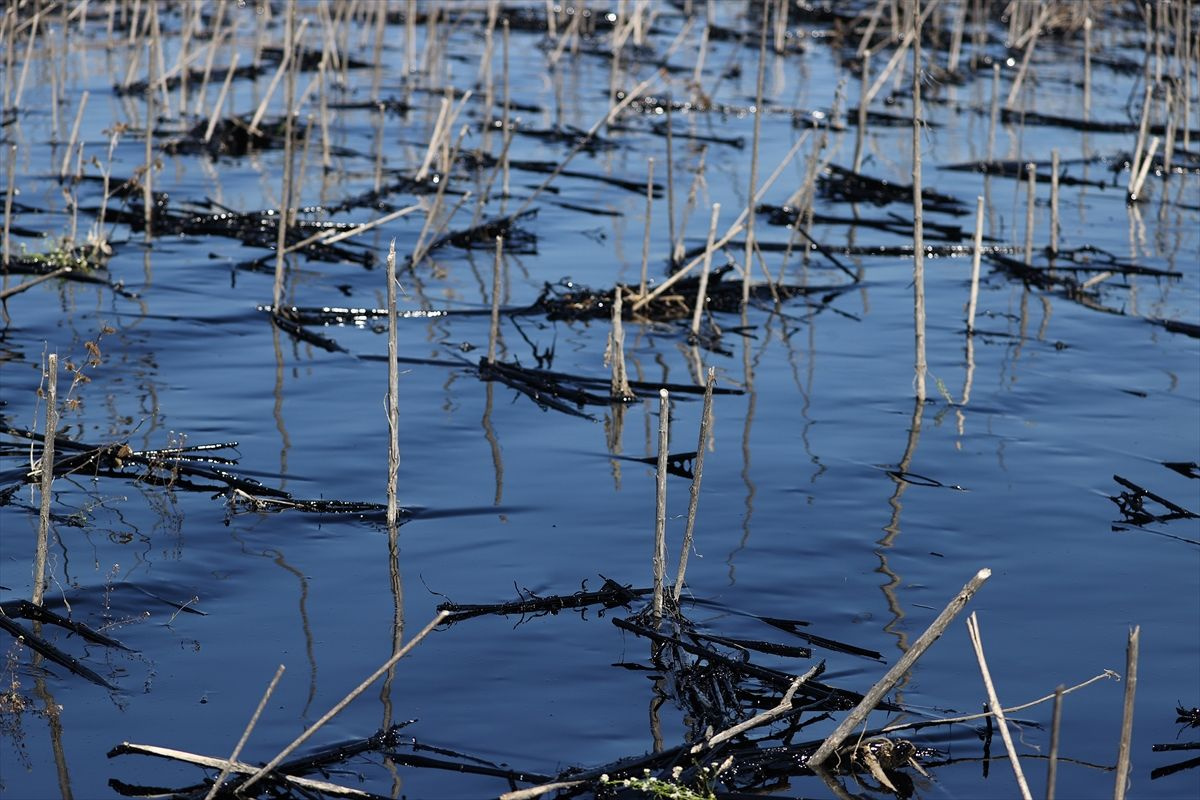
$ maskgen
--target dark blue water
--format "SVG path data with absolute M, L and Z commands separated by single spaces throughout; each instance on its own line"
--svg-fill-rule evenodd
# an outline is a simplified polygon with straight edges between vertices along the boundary
M 973 601 L 1001 701 L 1022 704 L 1124 664 L 1129 628 L 1142 627 L 1131 796 L 1186 799 L 1200 793 L 1196 769 L 1152 780 L 1150 773 L 1187 755 L 1150 752 L 1151 744 L 1196 739 L 1175 723 L 1175 705 L 1200 705 L 1200 527 L 1195 519 L 1128 525 L 1114 503 L 1117 474 L 1195 512 L 1200 485 L 1161 464 L 1200 461 L 1200 343 L 1143 318 L 1200 323 L 1200 177 L 1150 172 L 1146 202 L 1126 205 L 1127 172 L 1109 169 L 1136 136 L 1009 123 L 997 127 L 994 158 L 1046 162 L 1057 148 L 1067 175 L 1106 184 L 1062 187 L 1061 247 L 1091 246 L 1179 278 L 1109 277 L 1091 297 L 1115 316 L 984 268 L 971 361 L 964 332 L 970 257 L 927 260 L 929 403 L 913 401 L 912 258 L 839 255 L 862 280 L 815 315 L 799 300 L 749 309 L 747 335 L 724 333 L 725 354 L 698 350 L 698 360 L 743 395 L 717 396 L 688 582 L 687 616 L 711 633 L 799 644 L 754 615 L 806 619 L 810 632 L 899 658 L 963 584 L 983 566 L 994 575 Z M 655 516 L 653 467 L 614 457 L 656 454 L 657 400 L 568 417 L 463 369 L 406 364 L 400 381 L 400 502 L 415 512 L 399 532 L 394 562 L 379 518 L 244 510 L 218 494 L 78 474 L 55 481 L 50 604 L 121 639 L 135 654 L 90 647 L 52 628 L 48 636 L 121 689 L 111 694 L 5 640 L 4 678 L 27 708 L 5 712 L 0 777 L 5 797 L 114 796 L 108 781 L 181 787 L 201 780 L 201 770 L 138 756 L 104 757 L 123 740 L 223 757 L 231 751 L 277 665 L 288 668 L 242 758 L 267 761 L 392 654 L 397 618 L 410 638 L 446 599 L 475 604 L 600 586 L 600 576 L 647 587 Z M 115 224 L 107 276 L 138 297 L 56 279 L 8 299 L 1 372 L 5 423 L 40 430 L 37 390 L 44 351 L 81 364 L 96 337 L 103 355 L 62 420 L 68 435 L 88 443 L 126 441 L 135 449 L 236 441 L 237 473 L 304 498 L 384 502 L 386 470 L 385 362 L 385 337 L 367 325 L 320 329 L 348 352 L 330 353 L 276 330 L 257 306 L 271 303 L 272 275 L 235 266 L 269 252 L 211 236 L 157 236 Z M 549 776 L 681 743 L 688 721 L 672 697 L 652 716 L 655 674 L 612 666 L 648 663 L 649 646 L 592 610 L 531 619 L 481 617 L 436 632 L 311 741 L 310 747 L 361 737 L 403 719 L 418 742 Z M 106 7 L 83 29 L 43 19 L 60 53 L 35 49 L 21 110 L 2 131 L 17 148 L 18 226 L 60 237 L 71 223 L 56 176 L 64 144 L 52 144 L 49 69 L 59 69 L 61 140 L 85 89 L 84 154 L 124 178 L 144 163 L 144 97 L 117 97 L 130 57 L 124 36 L 106 49 Z M 522 308 L 563 277 L 600 290 L 640 277 L 644 197 L 605 183 L 564 175 L 534 203 L 537 252 L 504 260 L 504 305 Z M 987 157 L 991 70 L 960 86 L 930 78 L 926 86 L 925 184 L 973 209 L 976 195 L 987 197 L 986 234 L 1021 251 L 1026 184 L 938 167 Z M 332 143 L 351 150 L 322 171 L 316 139 L 302 184 L 301 206 L 327 204 L 372 188 L 378 134 L 384 169 L 409 174 L 421 164 L 439 96 L 414 91 L 409 114 L 332 113 Z M 722 231 L 747 203 L 753 114 L 674 114 L 677 216 L 702 158 L 704 170 L 685 243 L 702 246 L 711 202 L 720 202 Z M 610 61 L 568 49 L 552 70 L 545 33 L 512 32 L 510 61 L 512 98 L 541 110 L 513 112 L 525 128 L 591 127 L 607 110 Z M 790 18 L 803 49 L 768 58 L 759 181 L 803 131 L 784 110 L 831 109 L 840 83 L 852 107 L 859 91 L 826 24 Z M 471 125 L 462 147 L 499 153 L 499 137 L 480 134 L 484 88 L 476 85 L 487 13 L 453 3 L 454 25 L 440 24 L 432 72 L 404 76 L 404 24 L 386 26 L 381 94 L 400 98 L 406 85 L 476 89 L 457 125 Z M 1124 683 L 1105 679 L 1065 699 L 1058 797 L 1098 797 L 1112 793 Z M 164 154 L 154 185 L 174 202 L 213 200 L 242 211 L 277 207 L 283 154 L 272 149 L 234 160 Z M 979 711 L 987 696 L 961 619 L 910 671 L 891 698 L 929 717 Z M 986 775 L 975 730 L 957 726 L 913 735 L 950 762 L 914 779 L 919 797 L 1010 797 L 1018 793 L 997 736 Z M 603 377 L 608 324 L 533 316 L 503 320 L 499 352 L 526 365 L 552 347 L 554 370 Z M 492 253 L 444 249 L 402 276 L 401 309 L 489 307 Z M 511 787 L 498 778 L 388 765 L 368 755 L 328 778 L 384 795 L 438 798 L 495 796 Z M 1018 108 L 1082 118 L 1082 32 L 1037 47 Z M 289 304 L 381 307 L 386 286 L 381 268 L 292 260 Z M 475 361 L 487 349 L 487 315 L 401 320 L 402 356 Z M 643 183 L 648 156 L 665 182 L 666 141 L 630 112 L 605 152 L 576 156 L 570 169 Z M 629 371 L 638 380 L 695 383 L 694 357 L 679 326 L 627 324 Z M 38 493 L 27 486 L 0 508 L 4 597 L 29 597 Z M 703 84 L 716 102 L 753 106 L 757 48 L 710 41 Z M 1140 77 L 1095 65 L 1091 118 L 1125 123 L 1140 114 Z M 866 138 L 864 173 L 908 184 L 911 129 L 873 127 Z M 1044 792 L 1050 705 L 1019 711 L 1016 741 L 1036 797 Z M 1097 51 L 1141 61 L 1141 30 L 1110 8 L 1093 33 Z M 824 650 L 830 684 L 865 692 L 887 668 L 874 660 Z M 414 248 L 425 217 L 418 212 L 356 239 L 381 262 L 392 237 L 402 258 Z M 912 244 L 905 236 L 847 225 L 815 225 L 811 235 L 826 246 Z M 694 396 L 673 397 L 671 451 L 694 450 L 702 405 Z M 816 252 L 787 261 L 787 282 L 844 285 L 850 280 Z M 700 14 L 669 62 L 686 70 L 652 88 L 685 97 L 704 22 Z M 666 197 L 654 202 L 649 275 L 661 281 L 669 245 Z M 687 510 L 687 481 L 668 480 L 668 549 L 675 560 Z M 662 55 L 685 23 L 678 8 L 659 4 L 646 45 Z M 802 186 L 815 132 L 764 199 L 779 205 Z M 493 199 L 483 216 L 514 210 L 546 176 L 513 169 L 509 200 Z M 559 163 L 570 146 L 516 135 L 510 156 Z M 227 109 L 248 113 L 265 93 L 270 75 L 234 83 Z M 851 165 L 854 127 L 832 130 L 821 158 Z M 254 9 L 229 6 L 243 60 L 252 56 Z M 469 226 L 480 187 L 465 169 L 449 185 L 474 192 L 449 227 Z M 162 7 L 166 64 L 178 58 L 179 9 Z M 330 99 L 369 99 L 371 72 L 359 70 Z M 743 3 L 715 3 L 720 24 L 752 31 Z M 350 26 L 351 52 L 370 61 L 373 29 L 365 20 Z M 1049 186 L 1039 183 L 1035 245 L 1048 244 Z M 825 796 L 822 783 L 797 777 L 781 796 Z M 622 60 L 618 86 L 630 89 L 653 71 Z M 911 220 L 910 204 L 859 208 L 860 214 Z M 710 142 L 704 154 L 684 134 L 745 139 L 744 149 Z M 759 655 L 754 660 L 800 675 L 811 662 Z M 992 21 L 984 55 L 1005 57 L 1002 26 Z M 789 232 L 758 218 L 758 239 L 786 243 Z M 871 108 L 909 116 L 905 76 L 895 102 Z M 45 252 L 54 242 L 19 234 L 12 248 Z M 98 184 L 77 186 L 81 207 L 99 205 Z M 817 212 L 850 217 L 850 204 L 818 200 Z M 926 219 L 971 228 L 974 217 L 928 214 Z M 316 6 L 305 5 L 311 46 L 318 47 Z M 336 219 L 360 223 L 383 213 L 361 208 Z M 202 611 L 179 614 L 146 592 Z M 108 167 L 108 132 L 125 123 Z M 415 39 L 423 65 L 429 42 L 422 24 Z M 714 263 L 742 259 L 741 239 Z M 607 210 L 619 216 L 589 215 L 557 203 Z M 905 484 L 888 473 L 900 468 L 922 479 Z M 281 41 L 278 10 L 265 35 Z M 1021 52 L 1000 82 L 1006 96 Z M 949 27 L 956 5 L 933 17 Z M 763 253 L 774 275 L 782 254 Z

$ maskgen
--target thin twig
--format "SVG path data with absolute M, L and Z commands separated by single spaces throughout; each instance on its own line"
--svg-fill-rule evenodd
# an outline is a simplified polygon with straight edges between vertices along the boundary
M 1032 800 L 1032 796 L 1019 761 L 1008 727 L 1002 706 L 998 698 L 983 651 L 981 636 L 976 616 L 973 612 L 966 621 L 972 645 L 975 652 L 991 708 L 995 709 L 995 715 L 1022 797 L 1026 800 Z
M 283 664 L 280 664 L 247 725 L 226 764 L 206 795 L 204 800 L 213 800 L 223 783 L 230 773 L 251 733 L 256 725 L 268 701 L 278 684 L 286 668 Z

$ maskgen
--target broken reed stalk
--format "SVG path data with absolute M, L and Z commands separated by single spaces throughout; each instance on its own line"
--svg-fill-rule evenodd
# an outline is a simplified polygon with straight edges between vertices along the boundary
M 244 746 L 257 723 L 268 701 L 278 684 L 286 668 L 283 664 L 280 664 L 270 682 L 253 714 L 225 765 L 205 796 L 204 800 L 213 800 L 228 776 L 233 770 L 233 766 L 236 762 Z
M 713 203 L 712 213 L 703 263 L 690 330 L 693 338 L 698 337 L 701 318 L 705 309 L 707 300 L 707 292 L 713 249 L 720 210 L 720 203 Z M 753 219 L 753 213 L 749 217 Z
M 772 708 L 720 732 L 710 737 L 703 742 L 695 745 L 689 750 L 690 754 L 694 755 L 705 749 L 709 749 L 738 735 L 754 728 L 764 725 L 785 714 L 792 710 L 792 703 L 796 691 L 809 680 L 818 674 L 823 668 L 823 663 L 814 666 L 802 675 L 794 679 L 778 704 Z
M 220 119 L 222 109 L 231 85 L 237 66 L 239 53 L 235 51 L 232 56 L 229 67 L 211 114 L 204 138 L 206 144 L 210 141 L 216 126 Z
M 297 43 L 302 40 L 304 32 L 309 22 L 307 18 L 302 20 L 298 28 L 295 27 L 294 12 L 294 4 L 288 3 L 286 18 L 292 21 L 287 24 L 287 37 L 285 41 L 285 52 L 280 64 L 267 87 L 265 94 L 254 114 L 248 127 L 251 133 L 257 134 L 261 133 L 257 126 L 261 121 L 280 79 L 285 76 L 285 71 L 291 72 L 293 65 L 294 52 L 298 50 Z
M 857 111 L 857 125 L 854 156 L 853 169 L 856 174 L 861 174 L 862 155 L 867 123 L 867 93 L 870 71 L 871 49 L 867 48 L 863 53 L 862 57 L 859 107 Z
M 16 112 L 20 110 L 20 105 L 28 69 L 32 59 L 32 54 L 37 35 L 41 12 L 37 11 L 33 16 L 21 70 L 11 108 Z
M 990 705 L 993 711 L 1022 796 L 1026 800 L 1032 800 L 1032 795 L 1022 770 L 1012 739 L 1002 705 L 999 700 L 990 673 L 983 650 L 980 631 L 976 615 L 973 611 L 967 621 L 967 625 L 971 642 L 978 662 Z
M 394 530 L 398 517 L 397 489 L 399 464 L 398 427 L 398 396 L 399 374 L 398 353 L 398 319 L 395 238 L 391 238 L 386 263 L 388 330 L 388 388 L 386 400 L 386 411 L 388 427 L 387 520 L 388 530 Z
M 994 161 L 994 155 L 997 121 L 998 123 L 999 108 L 1000 65 L 993 62 L 993 75 L 988 135 L 987 158 L 989 162 Z
M 487 362 L 489 366 L 494 364 L 495 360 L 499 330 L 500 290 L 501 269 L 503 258 L 503 237 L 498 235 L 495 239 L 495 255 L 493 267 L 491 301 L 491 310 L 488 345 Z
M 625 402 L 635 399 L 629 382 L 624 353 L 623 304 L 623 289 L 619 285 L 614 288 L 614 297 L 612 305 L 611 328 L 608 350 L 606 357 L 610 360 L 612 372 L 610 384 L 610 396 L 614 401 Z
M 277 221 L 277 247 L 273 291 L 273 310 L 277 315 L 282 305 L 286 258 L 286 240 L 292 196 L 294 143 L 293 138 L 293 128 L 295 93 L 295 70 L 291 68 L 297 47 L 295 20 L 295 4 L 289 2 L 286 7 L 285 36 L 285 54 L 281 61 L 288 65 L 286 90 L 284 137 L 284 159 L 279 217 Z M 251 129 L 255 128 L 256 122 L 252 122 Z M 266 108 L 260 105 L 260 111 Z
M 983 568 L 976 573 L 930 625 L 886 674 L 864 697 L 835 730 L 806 761 L 807 766 L 821 765 L 866 718 L 873 709 L 931 645 L 941 636 L 952 621 L 976 592 L 991 577 L 991 569 Z
M 749 181 L 745 244 L 742 268 L 743 274 L 741 303 L 743 308 L 748 306 L 751 280 L 756 212 L 755 203 L 761 124 L 763 109 L 767 31 L 769 15 L 764 7 L 762 15 L 759 50 L 759 60 L 757 72 L 753 134 Z
M 1150 110 L 1153 87 L 1148 84 L 1145 88 L 1143 105 L 1137 137 L 1130 167 L 1130 179 L 1128 191 L 1130 201 L 1136 200 L 1136 193 L 1134 188 L 1142 161 L 1142 155 L 1148 133 Z
M 684 582 L 686 570 L 694 536 L 694 530 L 703 470 L 704 457 L 709 438 L 712 418 L 712 399 L 715 382 L 715 368 L 710 366 L 707 373 L 697 449 L 693 465 L 693 477 L 690 489 L 689 502 L 685 531 L 681 548 L 673 594 L 676 610 L 678 608 Z
M 984 213 L 984 196 L 977 196 L 977 205 L 973 245 L 972 266 L 969 299 L 967 310 L 967 331 L 969 335 L 974 333 L 974 320 L 977 308 L 982 250 L 982 240 Z
M 1020 47 L 1023 40 L 1028 39 L 1023 56 L 1022 61 L 1012 85 L 1005 106 L 1006 110 L 1013 110 L 1015 102 L 1023 83 L 1041 28 L 1049 14 L 1056 6 L 1048 2 L 1042 9 L 1038 17 L 1022 37 L 1014 45 Z
M 208 84 L 210 80 L 212 67 L 217 52 L 224 40 L 224 33 L 222 26 L 225 11 L 228 0 L 219 0 L 215 14 L 212 19 L 208 33 L 210 39 L 200 84 L 193 103 L 193 114 L 199 117 L 203 112 Z
M 1046 800 L 1054 800 L 1056 789 L 1057 765 L 1060 740 L 1062 709 L 1062 702 L 1064 694 L 1064 688 L 1061 684 L 1055 689 L 1051 732 L 1048 758 Z
M 277 767 L 285 759 L 382 676 L 418 644 L 449 615 L 449 611 L 441 611 L 411 640 L 386 661 L 361 683 L 270 761 L 256 772 L 240 787 L 240 791 L 244 792 Z
M 7 274 L 10 259 L 11 247 L 10 231 L 14 190 L 15 168 L 15 162 L 18 150 L 18 145 L 14 143 L 7 147 L 6 172 L 6 189 L 4 211 L 3 250 L 2 268 Z
M 1129 635 L 1128 641 L 1122 723 L 1114 789 L 1114 800 L 1124 800 L 1127 791 L 1130 762 L 1134 707 L 1137 684 L 1137 673 L 1140 637 L 1140 626 L 1134 626 Z
M 57 392 L 58 358 L 57 353 L 50 353 L 47 358 L 47 378 L 46 413 L 43 450 L 40 465 L 40 503 L 38 535 L 34 561 L 32 603 L 41 607 L 46 586 L 45 574 L 48 552 L 49 525 L 55 451 L 55 439 L 58 423 Z
M 639 298 L 645 296 L 647 287 L 648 258 L 651 234 L 651 224 L 653 201 L 653 188 L 654 160 L 651 156 L 647 161 L 647 182 L 643 241 L 641 269 L 639 289 Z
M 1052 151 L 1051 168 L 1052 172 L 1051 179 L 1050 208 L 1051 212 L 1050 231 L 1050 257 L 1054 258 L 1058 253 L 1059 227 L 1059 151 L 1056 147 Z
M 71 154 L 74 149 L 78 136 L 82 118 L 90 93 L 88 90 L 84 90 L 81 96 L 80 103 L 74 119 L 68 144 L 60 169 L 60 181 L 65 180 L 69 166 Z
M 1129 197 L 1130 202 L 1137 202 L 1142 196 L 1142 189 L 1153 162 L 1153 159 L 1157 152 L 1160 141 L 1158 136 L 1152 137 L 1145 157 L 1141 164 L 1136 176 L 1131 185 Z
M 1025 224 L 1024 262 L 1027 266 L 1032 264 L 1036 195 L 1037 165 L 1033 162 L 1028 162 L 1026 166 L 1027 196 L 1027 204 Z
M 656 624 L 661 621 L 664 605 L 664 579 L 666 552 L 665 536 L 666 518 L 666 481 L 668 473 L 669 448 L 669 393 L 667 389 L 660 389 L 658 450 L 656 473 L 656 505 L 654 551 L 652 560 L 653 570 L 653 611 Z
M 921 33 L 920 0 L 914 0 L 913 14 L 915 29 L 913 38 L 912 101 L 912 197 L 914 216 L 914 265 L 913 270 L 915 365 L 915 379 L 917 399 L 923 403 L 926 396 L 926 374 L 927 370 L 925 336 L 926 318 L 924 278 L 923 212 L 921 154 Z

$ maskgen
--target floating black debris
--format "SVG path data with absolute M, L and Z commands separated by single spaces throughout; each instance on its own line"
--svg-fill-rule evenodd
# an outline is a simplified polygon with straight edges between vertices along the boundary
M 623 585 L 602 575 L 604 584 L 597 590 L 588 590 L 584 579 L 579 590 L 573 594 L 540 596 L 528 589 L 517 588 L 518 600 L 494 604 L 461 604 L 446 602 L 439 605 L 436 610 L 451 612 L 445 622 L 453 623 L 484 615 L 519 615 L 523 618 L 556 614 L 563 609 L 585 609 L 590 606 L 602 606 L 601 610 L 622 607 L 628 608 L 633 601 L 652 592 L 649 588 L 634 588 L 630 585 Z

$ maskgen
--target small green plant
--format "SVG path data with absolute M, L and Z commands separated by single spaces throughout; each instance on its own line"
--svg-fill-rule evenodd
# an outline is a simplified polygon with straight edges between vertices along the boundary
M 600 776 L 601 787 L 609 787 L 617 789 L 630 789 L 641 792 L 647 796 L 661 800 L 717 800 L 714 790 L 718 776 L 732 765 L 732 757 L 721 764 L 713 762 L 709 765 L 701 767 L 695 777 L 695 786 L 691 787 L 681 782 L 681 777 L 684 769 L 681 765 L 673 767 L 670 780 L 652 776 L 649 769 L 643 770 L 643 777 L 612 779 L 607 775 Z

